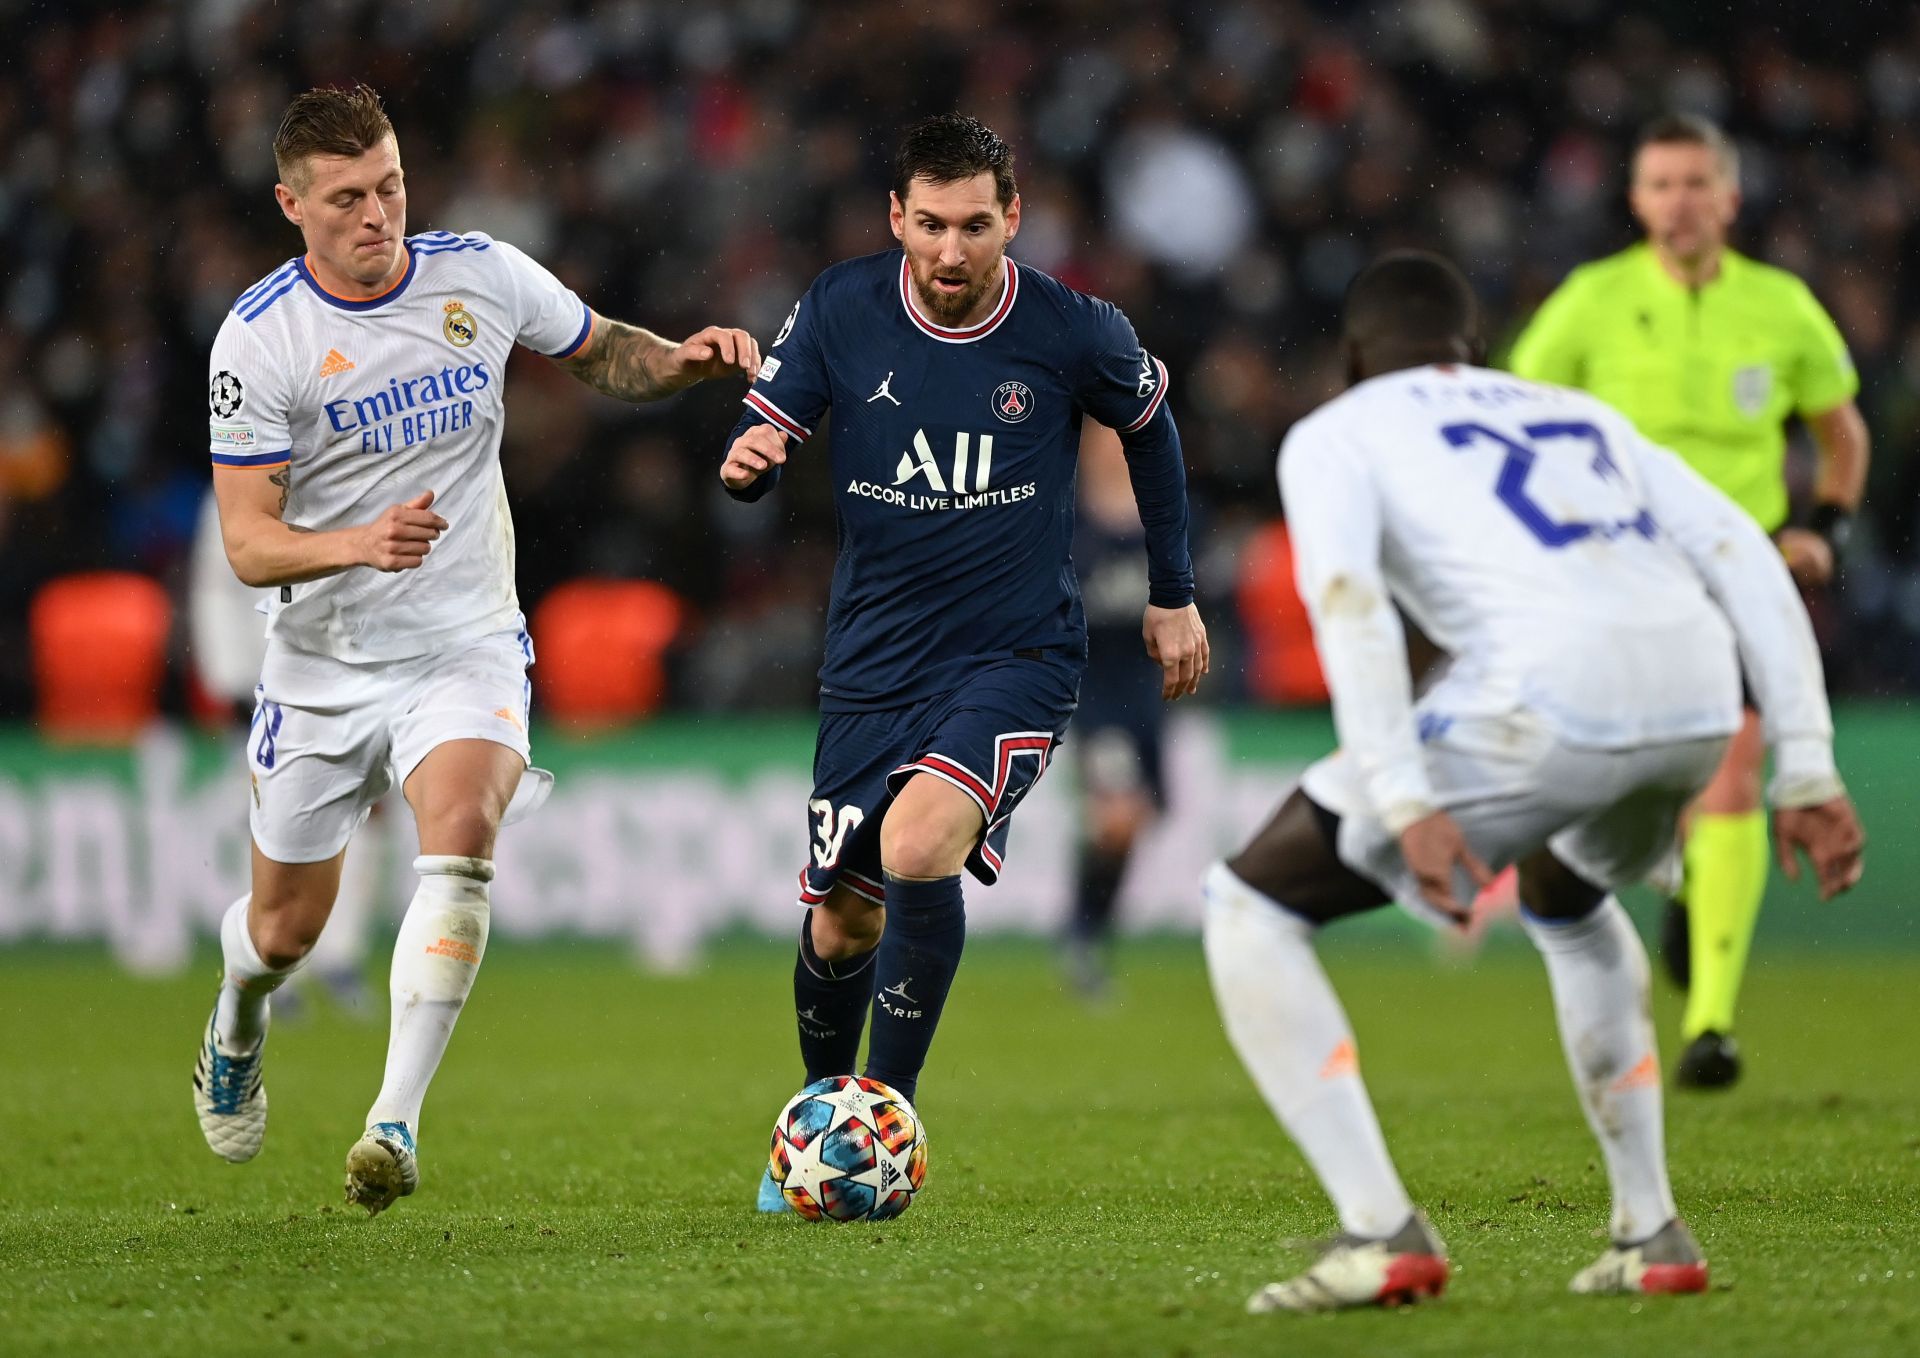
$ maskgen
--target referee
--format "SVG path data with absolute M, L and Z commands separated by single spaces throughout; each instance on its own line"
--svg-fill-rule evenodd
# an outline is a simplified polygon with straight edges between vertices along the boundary
M 1643 129 L 1633 156 L 1630 205 L 1646 239 L 1619 253 L 1576 268 L 1539 310 L 1512 350 L 1510 368 L 1522 377 L 1586 389 L 1625 412 L 1649 438 L 1674 450 L 1772 532 L 1797 582 L 1816 589 L 1829 583 L 1865 486 L 1869 456 L 1867 431 L 1854 401 L 1859 381 L 1837 328 L 1801 279 L 1727 248 L 1727 236 L 1740 207 L 1737 151 L 1721 129 L 1701 117 L 1668 114 Z M 1762 785 L 1764 747 L 1757 715 L 1749 711 L 1720 768 L 1693 808 L 1685 845 L 1683 901 L 1670 906 L 1664 945 L 1669 967 L 1688 992 L 1677 1084 L 1699 1088 L 1725 1087 L 1737 1081 L 1741 1063 L 1732 1036 L 1736 997 L 1766 884 L 1769 848 Z M 1820 454 L 1812 506 L 1791 523 L 1784 467 L 1787 421 L 1797 414 L 1805 423 Z

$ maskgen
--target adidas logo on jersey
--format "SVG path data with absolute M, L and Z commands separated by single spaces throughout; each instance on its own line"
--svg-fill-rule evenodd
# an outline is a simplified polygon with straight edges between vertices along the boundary
M 322 379 L 355 369 L 356 365 L 335 349 L 330 348 L 321 365 L 319 375 Z

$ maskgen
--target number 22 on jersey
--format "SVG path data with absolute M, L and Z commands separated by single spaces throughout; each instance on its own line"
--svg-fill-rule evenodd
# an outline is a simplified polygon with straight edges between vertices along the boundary
M 1585 421 L 1554 421 L 1521 426 L 1527 442 L 1519 442 L 1483 424 L 1469 421 L 1445 425 L 1438 431 L 1454 450 L 1464 452 L 1480 444 L 1491 444 L 1504 453 L 1494 484 L 1496 497 L 1545 548 L 1559 549 L 1594 537 L 1608 542 L 1632 532 L 1652 540 L 1657 529 L 1650 513 L 1635 501 L 1634 487 L 1612 457 L 1601 430 Z M 1543 461 L 1540 446 L 1558 440 L 1578 440 L 1591 449 L 1585 468 L 1593 474 L 1576 482 L 1564 473 L 1569 463 L 1563 456 Z M 1529 481 L 1547 480 L 1556 492 L 1555 501 L 1598 512 L 1592 517 L 1556 518 L 1529 487 Z

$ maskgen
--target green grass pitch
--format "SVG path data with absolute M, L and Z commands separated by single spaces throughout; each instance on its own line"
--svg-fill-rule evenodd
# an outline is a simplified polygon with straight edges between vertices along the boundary
M 1358 939 L 1328 949 L 1392 1147 L 1456 1259 L 1452 1290 L 1435 1306 L 1304 1319 L 1245 1316 L 1246 1294 L 1303 1262 L 1283 1241 L 1332 1229 L 1331 1212 L 1225 1046 L 1194 941 L 1151 940 L 1126 949 L 1118 1001 L 1091 1011 L 1063 992 L 1040 945 L 983 940 L 970 949 L 922 1090 L 933 1155 L 928 1188 L 905 1218 L 878 1227 L 814 1225 L 749 1210 L 773 1114 L 796 1085 L 785 949 L 735 942 L 688 978 L 639 976 L 606 947 L 496 944 L 426 1110 L 422 1192 L 372 1221 L 340 1203 L 341 1163 L 379 1078 L 385 1030 L 324 1014 L 276 1029 L 269 1068 L 272 1128 L 260 1159 L 230 1168 L 204 1150 L 188 1104 L 189 1073 L 214 968 L 164 983 L 120 978 L 96 954 L 44 949 L 0 955 L 0 1121 L 9 1169 L 0 1183 L 0 1346 L 6 1354 L 489 1353 L 1090 1354 L 1909 1354 L 1920 1350 L 1920 956 L 1764 956 L 1755 963 L 1743 1029 L 1750 1079 L 1732 1094 L 1670 1099 L 1669 1135 L 1677 1192 L 1714 1265 L 1714 1291 L 1699 1299 L 1587 1299 L 1566 1294 L 1566 1279 L 1600 1249 L 1608 1195 L 1561 1061 L 1541 966 L 1523 945 L 1506 943 L 1467 966 L 1443 965 L 1401 941 Z M 1659 1014 L 1669 1057 L 1676 998 L 1663 991 Z

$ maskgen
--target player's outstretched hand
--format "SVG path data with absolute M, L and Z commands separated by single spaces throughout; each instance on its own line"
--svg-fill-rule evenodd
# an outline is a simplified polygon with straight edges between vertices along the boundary
M 731 490 L 739 491 L 749 486 L 772 467 L 787 461 L 786 436 L 772 425 L 757 423 L 745 431 L 729 449 L 719 475 L 724 485 Z
M 449 525 L 445 519 L 429 510 L 436 493 L 429 490 L 404 503 L 389 506 L 381 516 L 362 530 L 365 536 L 362 563 L 385 573 L 418 568 L 426 557 L 432 544 Z
M 1455 894 L 1456 868 L 1464 868 L 1479 892 L 1491 884 L 1494 876 L 1484 862 L 1475 855 L 1453 817 L 1441 810 L 1410 824 L 1399 836 L 1404 863 L 1415 879 L 1423 899 L 1464 928 L 1470 923 L 1472 900 L 1461 901 Z
M 744 330 L 711 326 L 703 329 L 671 349 L 660 360 L 661 374 L 669 387 L 679 388 L 710 379 L 743 374 L 751 381 L 760 367 L 761 359 L 756 341 Z
M 1824 537 L 1808 529 L 1787 527 L 1776 533 L 1776 541 L 1795 581 L 1804 588 L 1821 588 L 1831 583 L 1835 570 L 1835 561 L 1832 549 Z
M 1796 854 L 1804 853 L 1812 868 L 1823 902 L 1855 886 L 1862 876 L 1865 835 L 1850 799 L 1844 794 L 1815 806 L 1778 809 L 1774 814 L 1774 833 L 1781 868 L 1790 880 L 1798 881 L 1802 872 Z
M 1210 670 L 1210 653 L 1206 629 L 1195 605 L 1175 609 L 1161 608 L 1148 604 L 1143 621 L 1143 635 L 1148 656 L 1163 667 L 1163 700 L 1170 702 L 1197 692 L 1200 680 Z

